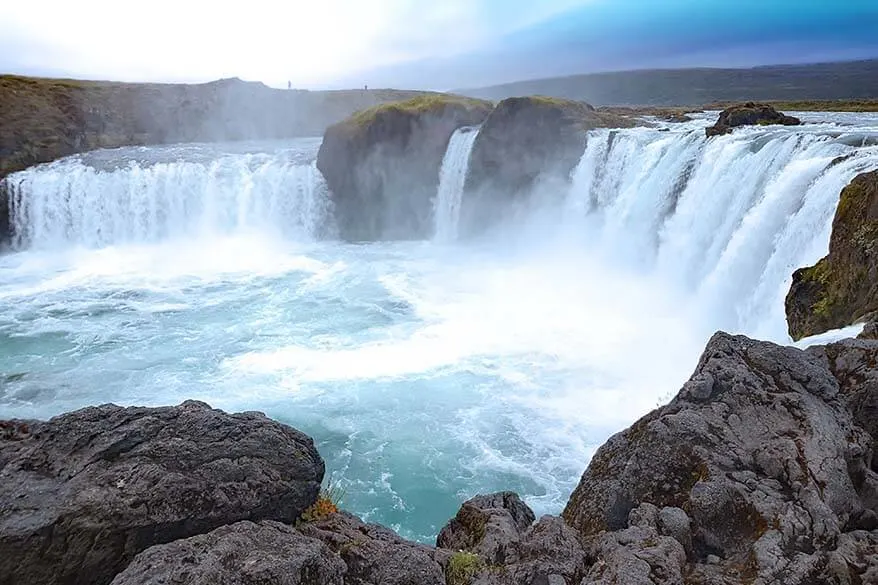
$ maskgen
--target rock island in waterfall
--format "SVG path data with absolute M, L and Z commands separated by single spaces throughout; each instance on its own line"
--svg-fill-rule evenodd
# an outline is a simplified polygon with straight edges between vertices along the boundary
M 878 34 L 878 6 L 864 0 L 829 6 L 779 0 L 754 16 L 732 0 L 639 4 L 634 0 L 550 1 L 530 7 L 476 0 L 431 6 L 386 0 L 233 6 L 207 17 L 190 2 L 109 12 L 95 0 L 83 0 L 75 10 L 24 5 L 0 9 L 0 585 L 878 585 Z

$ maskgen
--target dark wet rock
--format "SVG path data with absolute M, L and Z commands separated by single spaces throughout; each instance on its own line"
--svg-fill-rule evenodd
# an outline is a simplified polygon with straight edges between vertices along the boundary
M 706 129 L 706 133 L 708 137 L 716 136 L 730 133 L 733 128 L 741 126 L 764 125 L 783 125 L 790 126 L 801 125 L 801 120 L 795 117 L 789 116 L 777 111 L 772 105 L 749 102 L 747 103 L 733 106 L 722 111 L 715 125 Z
M 440 167 L 452 134 L 461 127 L 478 125 L 487 117 L 492 107 L 490 102 L 448 95 L 433 95 L 375 107 L 358 113 L 327 129 L 318 156 L 317 164 L 331 191 L 340 236 L 345 240 L 415 239 L 429 237 L 433 232 L 432 212 L 439 181 Z
M 112 581 L 112 585 L 152 585 L 163 583 L 182 585 L 265 585 L 270 584 L 299 585 L 343 585 L 346 565 L 321 541 L 305 536 L 290 526 L 272 521 L 253 522 L 244 521 L 215 529 L 208 533 L 152 547 L 139 554 L 128 567 Z
M 344 582 L 348 585 L 445 585 L 444 567 L 450 554 L 446 551 L 407 541 L 389 529 L 373 524 L 367 524 L 346 512 L 339 512 L 317 521 L 301 524 L 299 529 L 304 535 L 323 542 L 343 560 L 347 568 Z
M 786 311 L 790 334 L 795 340 L 869 319 L 878 312 L 878 170 L 857 176 L 842 192 L 833 222 L 829 253 L 814 266 L 797 270 L 793 276 L 793 282 L 786 299 Z
M 151 408 L 126 408 L 110 405 L 83 409 L 44 421 L 13 422 L 18 430 L 12 437 L 0 436 L 0 583 L 55 584 L 106 584 L 140 552 L 152 546 L 203 533 L 236 521 L 270 519 L 292 523 L 316 498 L 325 467 L 309 436 L 257 413 L 227 414 L 192 400 L 177 407 Z
M 493 565 L 503 565 L 513 560 L 517 552 L 515 548 L 520 536 L 535 520 L 535 514 L 516 494 L 509 491 L 488 495 L 479 495 L 469 500 L 462 505 L 457 514 L 441 531 L 437 539 L 437 547 L 453 550 L 464 550 L 478 554 L 489 563 Z
M 605 563 L 607 572 L 596 574 L 594 565 L 589 573 L 594 582 L 674 583 L 691 534 L 691 549 L 687 583 L 844 583 L 844 571 L 860 571 L 851 562 L 836 563 L 844 536 L 869 526 L 877 505 L 878 480 L 873 459 L 874 431 L 876 341 L 854 340 L 806 351 L 719 333 L 711 339 L 693 375 L 674 400 L 613 437 L 598 450 L 564 511 L 564 518 L 591 544 L 592 560 Z M 618 572 L 622 566 L 632 567 L 622 577 Z
M 476 234 L 506 214 L 515 213 L 516 208 L 530 196 L 534 187 L 544 181 L 566 181 L 584 152 L 587 132 L 593 128 L 614 127 L 627 127 L 635 125 L 631 118 L 613 113 L 600 111 L 583 102 L 539 96 L 509 98 L 501 101 L 485 121 L 473 146 L 461 215 L 461 229 L 464 235 Z

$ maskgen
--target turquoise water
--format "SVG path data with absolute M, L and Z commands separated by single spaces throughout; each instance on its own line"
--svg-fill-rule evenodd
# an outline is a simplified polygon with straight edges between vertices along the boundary
M 328 479 L 345 492 L 343 508 L 428 542 L 470 495 L 506 489 L 518 491 L 538 514 L 560 512 L 597 446 L 674 394 L 693 371 L 706 340 L 718 328 L 787 343 L 782 304 L 793 269 L 813 262 L 826 252 L 833 211 L 841 188 L 858 172 L 878 167 L 878 119 L 839 119 L 839 125 L 754 129 L 706 142 L 702 122 L 676 126 L 669 132 L 646 129 L 594 133 L 568 188 L 554 184 L 520 220 L 468 243 L 436 241 L 347 244 L 334 241 L 326 188 L 312 163 L 319 141 L 269 145 L 121 149 L 67 159 L 12 176 L 14 219 L 20 230 L 20 252 L 0 256 L 0 417 L 43 418 L 90 404 L 165 405 L 196 398 L 228 411 L 259 410 L 311 434 L 327 463 Z

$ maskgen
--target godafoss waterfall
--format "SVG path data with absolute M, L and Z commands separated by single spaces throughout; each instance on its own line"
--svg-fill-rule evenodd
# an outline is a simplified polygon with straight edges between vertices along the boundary
M 466 496 L 514 489 L 539 513 L 559 513 L 596 448 L 612 435 L 675 393 L 691 373 L 706 340 L 718 329 L 789 344 L 782 304 L 794 270 L 826 255 L 838 194 L 858 173 L 878 168 L 878 116 L 814 113 L 802 127 L 756 126 L 706 139 L 707 117 L 665 127 L 593 130 L 567 182 L 536 183 L 516 211 L 475 235 L 459 236 L 459 223 L 467 211 L 467 168 L 479 129 L 458 130 L 449 142 L 432 203 L 431 236 L 403 241 L 344 241 L 339 237 L 331 192 L 314 163 L 320 140 L 124 148 L 79 155 L 12 174 L 6 180 L 13 237 L 8 252 L 0 257 L 0 408 L 3 417 L 43 418 L 91 404 L 158 405 L 197 399 L 229 411 L 260 410 L 311 435 L 327 464 L 327 476 L 345 491 L 345 508 L 421 541 L 430 541 Z

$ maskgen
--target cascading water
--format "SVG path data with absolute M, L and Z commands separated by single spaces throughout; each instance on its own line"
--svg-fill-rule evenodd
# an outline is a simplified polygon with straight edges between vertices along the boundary
M 461 205 L 472 149 L 478 134 L 479 128 L 475 127 L 464 127 L 456 131 L 451 138 L 441 166 L 439 185 L 434 207 L 435 229 L 435 239 L 442 242 L 449 242 L 457 239 Z
M 343 243 L 321 238 L 330 212 L 323 182 L 311 166 L 319 142 L 238 149 L 197 145 L 104 151 L 40 166 L 11 177 L 18 253 L 0 255 L 0 418 L 45 417 L 90 404 L 173 404 L 196 398 L 230 411 L 261 410 L 314 436 L 331 478 L 346 490 L 344 508 L 429 542 L 466 497 L 508 488 L 519 492 L 539 514 L 560 511 L 598 444 L 677 391 L 692 370 L 707 338 L 718 327 L 787 343 L 781 304 L 792 271 L 826 253 L 832 215 L 841 188 L 858 172 L 878 167 L 878 116 L 819 115 L 835 121 L 798 128 L 752 128 L 707 141 L 704 120 L 658 129 L 599 130 L 592 133 L 570 189 L 534 198 L 533 215 L 479 239 L 449 246 L 426 242 Z M 455 134 L 446 157 L 436 211 L 437 240 L 453 240 L 472 132 Z
M 7 178 L 15 248 L 47 248 L 74 245 L 96 248 L 125 243 L 148 243 L 174 238 L 236 233 L 250 230 L 275 232 L 292 239 L 311 240 L 328 227 L 329 207 L 325 184 L 313 161 L 303 160 L 287 152 L 263 153 L 201 153 L 195 160 L 173 159 L 173 149 L 158 160 L 151 160 L 136 149 L 121 149 L 114 159 L 104 160 L 112 151 L 66 158 L 14 174 Z
M 566 206 L 577 224 L 586 223 L 595 237 L 590 243 L 613 261 L 655 273 L 698 300 L 712 325 L 780 341 L 786 340 L 782 301 L 796 268 L 811 264 L 826 253 L 834 211 L 840 191 L 858 173 L 878 167 L 878 148 L 873 140 L 878 130 L 822 126 L 791 129 L 778 127 L 739 129 L 732 134 L 707 140 L 701 127 L 666 132 L 650 129 L 592 131 L 583 157 L 573 174 L 573 184 Z

